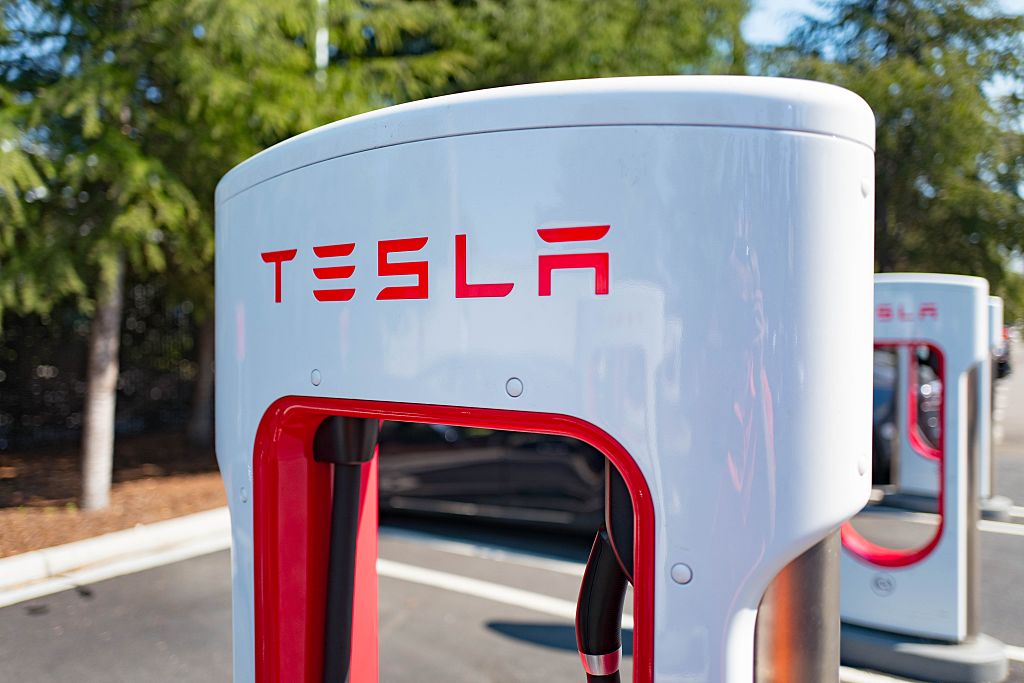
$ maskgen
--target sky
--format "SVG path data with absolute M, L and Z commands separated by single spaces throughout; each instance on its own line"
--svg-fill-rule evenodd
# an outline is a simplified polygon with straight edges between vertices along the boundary
M 745 39 L 751 44 L 777 44 L 783 41 L 790 30 L 800 23 L 802 15 L 819 13 L 815 0 L 752 0 L 752 10 L 744 20 L 741 28 Z M 1007 12 L 1024 13 L 1024 0 L 1002 0 L 1001 4 Z
M 744 38 L 751 44 L 777 44 L 783 41 L 791 29 L 800 23 L 802 15 L 816 13 L 816 3 L 812 0 L 752 0 L 752 10 L 744 20 L 741 27 Z

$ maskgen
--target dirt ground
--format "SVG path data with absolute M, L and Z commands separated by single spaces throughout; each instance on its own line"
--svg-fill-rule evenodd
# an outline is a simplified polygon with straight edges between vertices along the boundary
M 0 452 L 0 558 L 131 527 L 136 524 L 154 522 L 225 505 L 226 499 L 212 449 L 192 447 L 181 433 L 120 438 L 115 447 L 113 482 L 109 509 L 87 513 L 78 509 L 80 481 L 80 461 L 76 444 L 44 450 L 18 453 Z

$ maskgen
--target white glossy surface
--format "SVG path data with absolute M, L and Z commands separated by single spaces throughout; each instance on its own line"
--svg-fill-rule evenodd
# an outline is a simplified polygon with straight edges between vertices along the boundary
M 656 76 L 650 77 L 588 79 L 483 90 L 408 103 L 349 118 L 296 137 L 251 158 L 228 173 L 217 186 L 217 204 L 258 183 L 303 166 L 372 149 L 432 139 L 503 131 L 582 126 L 635 125 L 679 125 L 744 127 L 808 132 L 844 138 L 875 148 L 874 118 L 867 104 L 856 94 L 835 86 L 801 80 L 736 76 Z M 336 127 L 343 127 L 343 134 L 332 134 Z
M 967 586 L 969 569 L 966 533 L 970 521 L 967 491 L 968 408 L 967 373 L 976 366 L 982 374 L 988 365 L 988 283 L 985 279 L 955 275 L 919 274 L 881 274 L 875 276 L 875 305 L 888 304 L 907 313 L 908 319 L 875 320 L 875 342 L 931 341 L 942 350 L 945 360 L 945 419 L 942 426 L 945 436 L 944 506 L 942 535 L 936 548 L 919 562 L 902 568 L 885 568 L 871 564 L 844 547 L 841 560 L 841 613 L 844 621 L 895 632 L 961 641 L 967 634 Z M 938 469 L 934 461 L 918 462 L 919 470 L 902 469 L 915 454 L 902 451 L 900 477 L 916 476 L 921 483 L 929 481 L 923 467 L 929 465 L 933 491 L 937 487 Z M 936 305 L 938 317 L 913 315 L 926 303 Z M 879 591 L 880 582 L 887 582 L 893 590 Z M 978 428 L 988 419 L 979 419 Z
M 990 348 L 993 353 L 1002 346 L 1003 342 L 1004 312 L 1004 303 L 1002 298 L 997 296 L 990 296 L 988 301 L 989 315 L 989 340 Z
M 906 427 L 909 423 L 908 404 L 905 398 L 909 391 L 909 355 L 905 351 L 900 354 L 900 370 L 898 374 L 899 397 L 904 398 L 898 402 L 900 452 L 898 482 L 899 492 L 934 497 L 938 495 L 939 467 L 937 461 L 922 455 L 912 445 Z M 876 304 L 887 301 L 903 310 L 917 312 L 922 305 L 936 302 L 935 293 L 950 284 L 978 287 L 983 283 L 987 292 L 988 282 L 980 278 L 956 275 L 911 273 L 907 274 L 879 274 L 876 278 Z M 977 387 L 979 445 L 976 461 L 975 479 L 979 498 L 984 499 L 991 496 L 991 363 L 980 368 Z M 985 323 L 979 328 L 966 329 L 967 323 L 953 319 L 940 312 L 940 321 L 928 319 L 917 320 L 913 328 L 916 333 L 925 335 L 922 339 L 944 340 L 950 335 L 983 336 L 987 347 L 990 343 L 991 299 L 997 297 L 987 297 Z M 879 321 L 876 316 L 875 340 L 884 341 L 894 330 L 892 323 Z M 957 329 L 963 323 L 965 330 Z
M 782 567 L 862 507 L 869 494 L 870 473 L 858 474 L 858 462 L 870 457 L 873 155 L 869 146 L 836 136 L 747 127 L 670 125 L 631 125 L 623 113 L 617 125 L 542 128 L 434 138 L 375 149 L 297 168 L 260 183 L 269 169 L 287 169 L 313 150 L 335 150 L 361 145 L 367 119 L 335 124 L 280 146 L 230 173 L 219 191 L 217 230 L 217 451 L 229 493 L 248 480 L 255 429 L 266 408 L 278 397 L 293 394 L 500 408 L 573 415 L 603 428 L 632 454 L 650 484 L 656 516 L 654 673 L 659 681 L 747 683 L 752 677 L 754 615 L 764 589 Z M 736 102 L 767 92 L 784 92 L 790 117 L 802 121 L 832 110 L 837 128 L 867 131 L 874 122 L 860 99 L 829 86 L 730 79 L 729 104 L 707 110 L 731 122 Z M 236 681 L 251 680 L 253 658 L 251 504 L 232 497 Z M 391 260 L 430 260 L 430 295 L 428 300 L 376 301 L 381 285 L 409 284 L 409 278 L 376 278 L 376 239 L 429 236 L 423 251 Z M 312 246 L 356 241 L 354 254 L 334 262 L 355 264 L 355 295 L 349 302 L 316 302 L 313 266 Z M 610 292 L 595 296 L 592 271 L 557 271 L 550 297 L 537 296 L 537 255 L 597 251 L 610 253 Z M 565 85 L 567 95 L 589 88 L 586 98 L 569 100 L 578 123 L 616 111 L 647 116 L 633 104 L 638 84 L 622 81 Z M 656 81 L 668 104 L 656 110 L 659 124 L 688 123 L 686 103 L 722 95 L 720 80 L 675 78 Z M 515 282 L 506 298 L 454 299 L 454 234 L 467 233 L 470 282 Z M 445 107 L 428 115 L 415 106 L 374 114 L 374 126 L 406 131 L 419 121 L 470 120 L 481 111 L 469 97 L 466 116 Z M 556 84 L 490 93 L 486 112 L 506 116 L 492 98 L 506 97 L 510 112 L 558 106 Z M 537 228 L 610 224 L 603 240 L 583 245 L 543 243 Z M 273 266 L 262 262 L 260 252 L 292 248 L 299 254 L 283 267 L 282 302 L 274 304 Z M 671 567 L 681 561 L 692 568 L 694 580 L 684 587 L 671 580 Z M 505 386 L 511 376 L 522 380 L 522 396 L 510 398 Z M 322 373 L 319 387 L 309 383 L 313 367 Z
M 992 479 L 994 451 L 993 446 L 994 441 L 992 413 L 994 409 L 992 385 L 996 379 L 993 374 L 993 363 L 989 362 L 980 377 L 980 385 L 981 419 L 982 423 L 981 444 L 977 462 L 977 475 L 979 500 L 987 500 L 993 496 L 993 483 Z M 997 296 L 988 296 L 988 321 L 989 325 L 988 340 L 990 357 L 998 351 L 1003 341 L 1003 299 Z

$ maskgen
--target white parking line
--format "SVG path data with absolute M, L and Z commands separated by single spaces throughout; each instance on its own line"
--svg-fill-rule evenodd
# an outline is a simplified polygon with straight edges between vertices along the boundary
M 979 530 L 988 532 L 997 533 L 1004 535 L 1020 536 L 1024 536 L 1024 525 L 1015 523 L 994 521 L 990 520 L 981 520 L 978 524 Z
M 877 518 L 889 518 L 901 521 L 932 525 L 939 523 L 937 514 L 898 510 L 890 508 L 883 509 L 870 509 L 862 513 Z M 1011 536 L 1024 536 L 1024 524 L 986 520 L 979 520 L 978 529 L 985 532 Z
M 383 527 L 379 528 L 379 536 L 383 538 L 412 541 L 446 553 L 513 564 L 526 567 L 540 569 L 582 578 L 585 563 L 554 559 L 541 554 L 518 550 L 511 550 L 495 545 L 453 540 L 428 533 L 394 527 Z
M 840 666 L 840 679 L 841 683 L 911 683 L 910 679 L 898 678 L 843 666 Z
M 437 588 L 551 615 L 573 621 L 576 614 L 576 603 L 557 598 L 482 580 L 383 559 L 377 559 L 378 575 Z M 623 628 L 633 628 L 633 620 L 631 616 L 623 615 Z
M 400 580 L 450 591 L 511 606 L 530 610 L 573 621 L 576 613 L 576 604 L 566 600 L 482 580 L 384 559 L 377 559 L 377 570 L 379 576 Z M 842 666 L 839 674 L 842 683 L 902 683 L 909 680 Z M 1016 661 L 1024 661 L 1024 647 L 1006 646 L 1007 657 Z M 634 624 L 631 615 L 623 615 L 623 628 L 633 629 Z

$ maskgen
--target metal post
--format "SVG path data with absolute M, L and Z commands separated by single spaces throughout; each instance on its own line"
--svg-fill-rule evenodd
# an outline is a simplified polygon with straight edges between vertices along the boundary
M 787 566 L 776 576 L 763 597 L 759 608 L 755 632 L 755 683 L 791 683 L 795 681 L 814 681 L 818 683 L 838 683 L 840 657 L 839 572 L 840 540 L 838 530 L 805 552 Z

